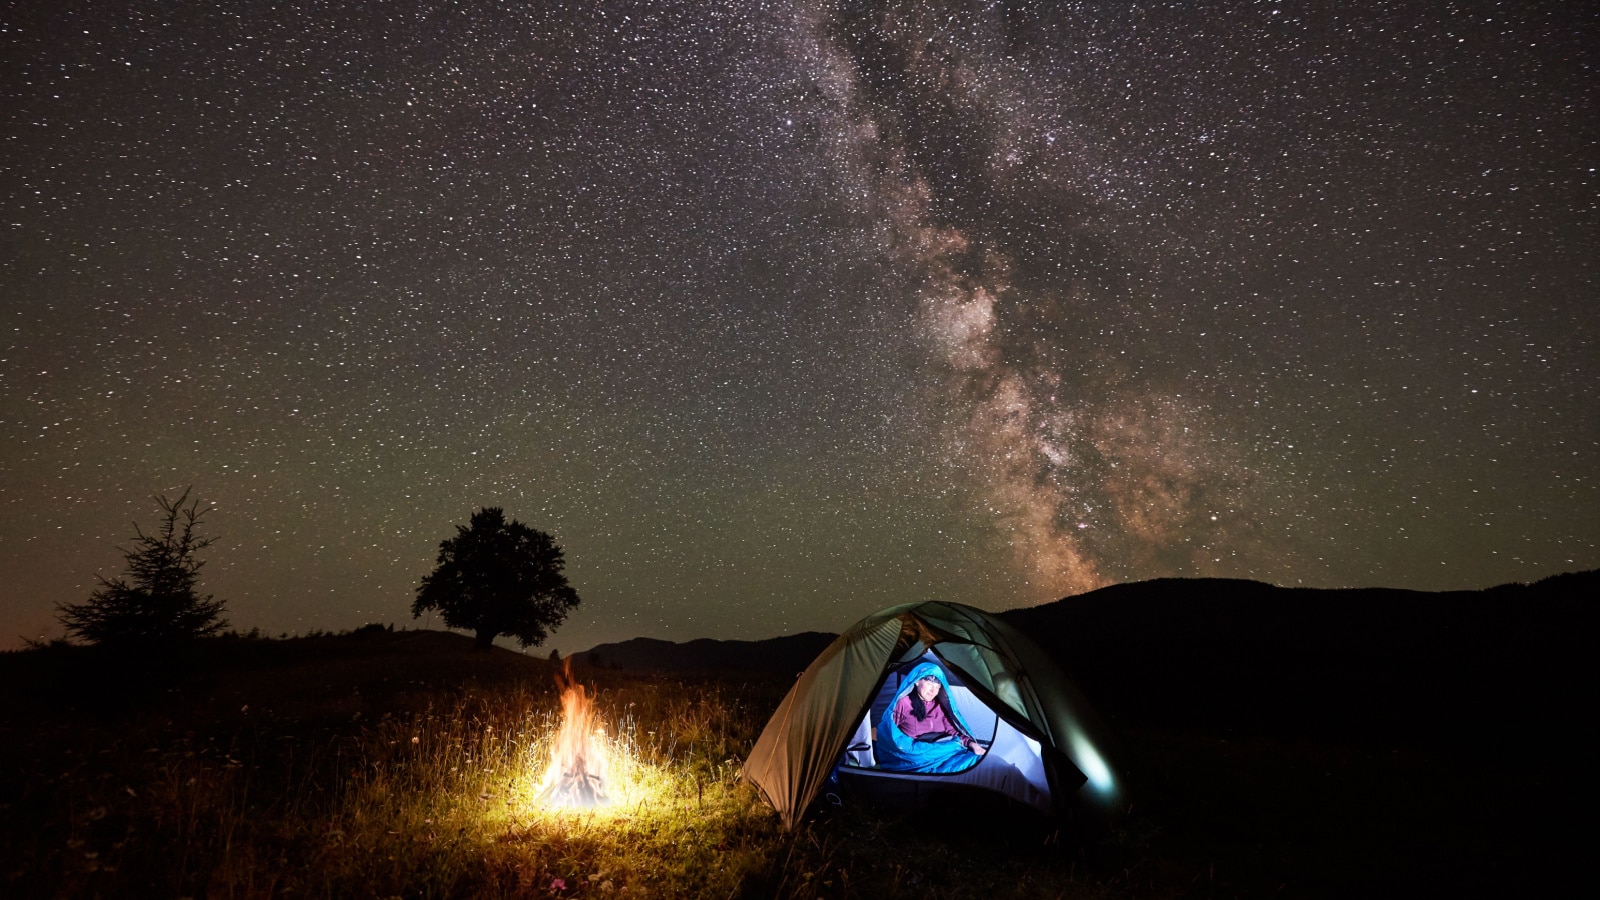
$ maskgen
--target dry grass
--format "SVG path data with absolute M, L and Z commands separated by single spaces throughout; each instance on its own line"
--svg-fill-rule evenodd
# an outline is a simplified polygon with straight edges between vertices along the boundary
M 1549 860 L 1579 853 L 1578 831 L 1567 828 L 1539 770 L 1449 760 L 1423 753 L 1125 729 L 1141 786 L 1139 808 L 1104 840 L 1083 846 L 1037 825 L 960 812 L 897 814 L 855 806 L 825 807 L 790 834 L 738 775 L 738 766 L 789 683 L 786 679 L 655 677 L 606 671 L 579 673 L 592 688 L 617 761 L 613 806 L 591 812 L 546 810 L 532 800 L 557 723 L 552 664 L 503 651 L 475 655 L 465 639 L 436 633 L 377 634 L 217 644 L 152 674 L 156 660 L 125 660 L 62 650 L 0 655 L 0 797 L 0 897 L 914 897 L 918 898 L 1330 896 L 1481 892 L 1488 886 L 1557 880 Z
M 305 659 L 211 664 L 210 671 L 105 703 L 25 704 L 3 720 L 4 780 L 0 892 L 10 896 L 374 897 L 539 896 L 882 896 L 916 889 L 920 896 L 963 896 L 972 885 L 970 862 L 915 827 L 853 811 L 831 813 L 790 834 L 738 775 L 740 762 L 788 684 L 762 679 L 670 679 L 588 672 L 614 761 L 610 806 L 592 811 L 547 810 L 533 800 L 560 717 L 550 663 L 503 652 L 477 657 L 446 640 L 421 652 L 420 635 L 377 637 L 394 652 L 309 654 Z M 1059 853 L 1066 878 L 1043 885 L 1025 858 L 986 869 L 979 881 L 1006 885 L 1004 896 L 1055 896 L 1080 878 L 1074 862 Z M 937 861 L 914 867 L 910 859 L 931 854 Z

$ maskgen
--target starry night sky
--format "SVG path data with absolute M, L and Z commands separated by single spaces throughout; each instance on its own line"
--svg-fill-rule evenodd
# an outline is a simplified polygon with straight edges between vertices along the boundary
M 61 633 L 52 604 L 85 599 L 97 573 L 116 575 L 133 522 L 155 524 L 154 494 L 194 491 L 213 511 L 203 587 L 226 600 L 235 627 L 294 632 L 410 620 L 409 603 L 441 540 L 486 504 L 556 536 L 583 604 L 548 644 L 569 652 L 624 637 L 761 637 L 804 629 L 835 630 L 889 603 L 937 598 L 1007 609 L 1115 582 L 1165 576 L 1242 576 L 1288 585 L 1471 588 L 1600 566 L 1600 295 L 1596 282 L 1596 10 L 1564 2 L 934 3 L 577 0 L 563 3 L 9 3 L 1 7 L 0 646 Z

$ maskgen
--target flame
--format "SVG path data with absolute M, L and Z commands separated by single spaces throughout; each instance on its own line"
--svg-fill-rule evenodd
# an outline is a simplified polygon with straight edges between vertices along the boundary
M 607 805 L 611 800 L 605 791 L 609 758 L 603 732 L 597 724 L 592 699 L 572 675 L 570 658 L 565 660 L 556 680 L 561 689 L 562 724 L 553 742 L 550 762 L 536 794 L 542 804 L 555 807 L 590 807 Z

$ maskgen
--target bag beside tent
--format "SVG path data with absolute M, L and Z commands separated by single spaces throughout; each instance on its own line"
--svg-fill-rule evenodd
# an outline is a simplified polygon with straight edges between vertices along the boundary
M 1111 735 L 1066 675 L 1041 649 L 1002 620 L 973 607 L 943 602 L 924 602 L 892 607 L 859 621 L 828 646 L 797 680 L 763 730 L 744 765 L 742 775 L 757 787 L 791 829 L 835 771 L 880 793 L 918 796 L 923 789 L 960 787 L 993 792 L 1057 815 L 1078 807 L 1108 814 L 1121 797 L 1121 780 L 1107 759 Z M 885 769 L 879 761 L 874 746 L 886 739 L 884 710 L 910 687 L 903 681 L 916 665 L 940 666 L 964 729 L 971 727 L 988 751 L 960 771 L 924 772 Z

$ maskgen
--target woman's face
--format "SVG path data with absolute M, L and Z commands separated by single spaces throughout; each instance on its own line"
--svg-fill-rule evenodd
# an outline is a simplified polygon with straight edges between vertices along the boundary
M 925 702 L 932 702 L 937 695 L 940 689 L 940 684 L 937 679 L 930 677 L 924 677 L 918 681 L 915 688 L 921 698 Z

